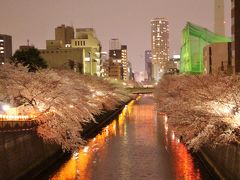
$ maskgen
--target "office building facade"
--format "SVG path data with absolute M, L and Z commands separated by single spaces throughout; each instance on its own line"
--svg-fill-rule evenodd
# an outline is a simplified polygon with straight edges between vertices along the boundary
M 55 29 L 55 40 L 46 40 L 46 49 L 41 50 L 41 55 L 47 62 L 50 68 L 57 68 L 72 69 L 75 71 L 85 74 L 101 76 L 101 62 L 100 60 L 101 44 L 97 37 L 94 28 L 80 28 L 76 29 L 76 38 L 74 38 L 74 30 L 72 27 L 61 25 Z
M 121 45 L 120 40 L 118 39 L 111 39 L 109 45 L 109 57 L 111 60 L 113 62 L 111 63 L 116 65 L 108 67 L 111 68 L 113 68 L 112 67 L 116 69 L 117 65 L 115 64 L 119 64 L 118 65 L 121 69 L 121 71 L 116 71 L 122 73 L 122 74 L 117 77 L 122 80 L 129 80 L 128 57 L 127 45 Z M 111 71 L 111 70 L 112 69 L 108 70 Z

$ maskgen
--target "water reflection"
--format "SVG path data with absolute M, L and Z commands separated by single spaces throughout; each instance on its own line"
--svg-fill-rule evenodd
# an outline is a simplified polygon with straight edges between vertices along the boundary
M 132 101 L 127 105 L 126 105 L 122 112 L 119 116 L 117 120 L 113 120 L 113 122 L 109 125 L 103 129 L 101 133 L 87 143 L 87 146 L 80 148 L 79 152 L 75 152 L 69 161 L 64 164 L 54 176 L 49 179 L 55 180 L 76 179 L 88 180 L 93 178 L 92 177 L 91 166 L 92 166 L 102 159 L 103 159 L 107 152 L 107 143 L 109 139 L 117 135 L 120 136 L 126 136 L 126 126 L 125 119 L 128 113 L 131 113 L 131 110 L 134 103 L 134 101 Z
M 184 145 L 176 137 L 173 131 L 169 128 L 167 117 L 162 115 L 160 116 L 156 113 L 154 101 L 150 94 L 147 96 L 139 96 L 137 100 L 129 103 L 124 109 L 117 119 L 112 122 L 111 124 L 104 128 L 102 132 L 93 139 L 88 142 L 86 146 L 79 149 L 79 151 L 74 153 L 71 159 L 62 166 L 50 179 L 56 180 L 71 179 L 80 179 L 84 180 L 95 179 L 168 179 L 177 179 L 181 180 L 196 179 L 201 179 L 201 172 Z
M 175 134 L 173 130 L 169 131 L 168 128 L 167 116 L 165 114 L 163 117 L 164 121 L 165 137 L 165 142 L 172 156 L 172 163 L 174 166 L 174 172 L 176 177 L 175 178 L 180 180 L 184 179 L 185 180 L 195 180 L 193 179 L 200 180 L 201 178 L 201 176 L 199 168 L 194 165 L 194 163 L 193 159 L 191 155 L 184 144 L 180 142 L 180 139 L 176 138 Z M 169 141 L 170 138 L 170 144 L 168 143 Z

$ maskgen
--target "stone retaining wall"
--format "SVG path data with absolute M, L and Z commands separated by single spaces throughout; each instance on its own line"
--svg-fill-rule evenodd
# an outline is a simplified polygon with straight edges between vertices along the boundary
M 37 136 L 36 132 L 32 131 L 24 132 L 14 132 L 0 133 L 0 179 L 16 179 L 20 177 L 22 178 L 28 176 L 34 178 L 38 173 L 47 168 L 61 157 L 62 157 L 63 153 L 60 146 L 55 144 L 51 144 L 44 142 L 41 138 Z M 100 115 L 96 117 L 97 124 L 93 122 L 86 125 L 84 129 L 83 136 L 87 138 L 92 136 L 92 134 L 96 133 L 97 129 L 101 128 L 104 124 L 108 122 L 122 110 L 126 103 L 122 103 L 119 107 L 112 111 L 105 111 Z
M 240 145 L 232 144 L 233 145 L 223 146 L 219 146 L 214 149 L 203 148 L 201 151 L 202 154 L 205 159 L 213 168 L 219 176 L 223 179 L 235 180 L 240 179 Z

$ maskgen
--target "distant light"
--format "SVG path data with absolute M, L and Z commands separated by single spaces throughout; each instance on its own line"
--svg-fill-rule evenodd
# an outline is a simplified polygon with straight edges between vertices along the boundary
M 8 111 L 10 108 L 10 106 L 5 104 L 5 105 L 2 106 L 2 108 L 4 111 Z
M 173 55 L 173 58 L 176 59 L 180 59 L 180 55 Z
M 175 135 L 173 131 L 172 134 L 172 140 L 175 140 Z
M 0 63 L 3 65 L 4 65 L 4 62 Z
M 88 153 L 89 149 L 88 145 L 87 147 L 86 145 L 83 150 L 84 153 Z

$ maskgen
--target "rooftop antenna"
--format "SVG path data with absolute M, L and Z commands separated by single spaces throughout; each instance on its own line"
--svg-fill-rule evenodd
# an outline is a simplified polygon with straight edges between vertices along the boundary
M 29 46 L 29 40 L 27 40 L 27 46 Z

